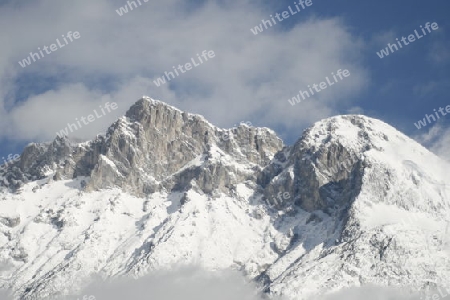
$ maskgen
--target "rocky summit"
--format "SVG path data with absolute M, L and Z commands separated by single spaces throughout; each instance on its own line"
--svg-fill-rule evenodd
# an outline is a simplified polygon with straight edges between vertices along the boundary
M 181 111 L 160 101 L 145 97 L 138 101 L 102 135 L 91 141 L 76 144 L 67 138 L 57 138 L 53 142 L 27 145 L 19 160 L 0 170 L 0 288 L 11 289 L 17 299 L 38 299 L 76 295 L 94 273 L 106 278 L 125 276 L 135 277 L 181 265 L 199 264 L 207 270 L 236 269 L 259 284 L 268 297 L 283 296 L 287 299 L 311 299 L 349 287 L 368 285 L 401 287 L 418 292 L 433 288 L 450 289 L 449 197 L 450 193 L 449 164 L 394 128 L 378 120 L 360 115 L 344 115 L 322 120 L 306 130 L 295 144 L 286 146 L 273 130 L 242 125 L 229 129 L 219 129 L 201 116 Z

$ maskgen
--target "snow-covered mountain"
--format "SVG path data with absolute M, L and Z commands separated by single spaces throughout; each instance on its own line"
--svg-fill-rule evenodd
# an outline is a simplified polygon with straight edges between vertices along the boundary
M 290 299 L 309 299 L 347 287 L 371 284 L 383 286 L 403 286 L 420 292 L 431 286 L 450 289 L 449 197 L 450 193 L 449 165 L 413 140 L 383 122 L 360 115 L 337 116 L 315 123 L 293 146 L 285 146 L 272 130 L 241 125 L 231 129 L 219 129 L 200 116 L 183 112 L 162 102 L 145 97 L 134 104 L 125 115 L 109 128 L 106 135 L 84 143 L 74 143 L 65 138 L 58 138 L 51 143 L 28 145 L 19 160 L 0 172 L 0 288 L 11 288 L 18 299 L 38 299 L 76 293 L 94 273 L 104 277 L 137 276 L 182 265 L 198 264 L 209 270 L 236 269 L 262 285 L 269 296 L 280 295 Z

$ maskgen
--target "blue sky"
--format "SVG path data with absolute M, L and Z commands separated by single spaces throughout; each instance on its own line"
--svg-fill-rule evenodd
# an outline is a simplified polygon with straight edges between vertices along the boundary
M 0 157 L 20 153 L 26 143 L 49 141 L 69 122 L 88 114 L 108 101 L 118 103 L 119 109 L 73 133 L 72 137 L 88 139 L 104 129 L 127 110 L 129 106 L 144 94 L 191 112 L 203 114 L 207 119 L 221 127 L 230 127 L 241 121 L 250 121 L 254 125 L 274 128 L 289 145 L 300 137 L 303 130 L 317 121 L 336 114 L 359 113 L 383 120 L 422 143 L 442 157 L 450 158 L 447 148 L 450 142 L 450 115 L 419 130 L 413 124 L 436 109 L 450 105 L 450 52 L 449 19 L 450 3 L 444 0 L 420 1 L 314 1 L 312 6 L 257 35 L 249 30 L 271 15 L 284 10 L 295 1 L 242 1 L 238 4 L 227 1 L 188 1 L 172 0 L 162 3 L 150 1 L 120 17 L 115 11 L 127 1 L 81 1 L 74 3 L 38 0 L 18 4 L 11 1 L 0 1 L 0 40 L 4 46 L 0 53 Z M 338 69 L 349 69 L 352 76 L 312 98 L 292 106 L 286 101 L 310 84 L 318 83 Z M 175 65 L 187 63 L 200 51 L 215 50 L 216 57 L 159 88 L 152 81 Z M 411 34 L 427 22 L 438 22 L 439 29 L 382 59 L 375 54 L 397 38 Z M 24 68 L 17 63 L 39 47 L 49 45 L 69 31 L 79 31 L 82 37 Z

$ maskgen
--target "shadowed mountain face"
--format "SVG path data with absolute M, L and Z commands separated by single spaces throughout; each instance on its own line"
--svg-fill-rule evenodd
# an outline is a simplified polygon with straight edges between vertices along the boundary
M 183 112 L 162 102 L 145 97 L 133 105 L 123 117 L 110 126 L 106 135 L 81 144 L 61 137 L 47 144 L 32 144 L 26 147 L 19 161 L 0 171 L 0 261 L 8 265 L 8 271 L 0 271 L 0 287 L 11 288 L 21 299 L 38 299 L 45 296 L 75 293 L 90 275 L 98 273 L 106 277 L 138 275 L 179 265 L 199 264 L 210 270 L 233 268 L 258 281 L 269 295 L 282 295 L 290 299 L 313 297 L 345 287 L 373 284 L 384 286 L 402 286 L 418 290 L 428 287 L 447 287 L 450 273 L 449 245 L 445 235 L 449 214 L 450 181 L 445 175 L 449 168 L 447 164 L 411 139 L 381 121 L 358 115 L 337 116 L 315 123 L 293 146 L 285 146 L 272 130 L 244 125 L 230 129 L 219 129 L 200 116 Z

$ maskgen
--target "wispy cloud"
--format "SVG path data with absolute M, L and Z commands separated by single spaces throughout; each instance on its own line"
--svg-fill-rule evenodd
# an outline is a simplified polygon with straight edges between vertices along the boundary
M 450 141 L 450 128 L 446 128 L 440 123 L 439 123 L 432 127 L 426 132 L 422 134 L 414 136 L 417 141 L 427 147 L 433 152 L 437 155 L 446 160 L 450 162 L 450 147 L 449 149 Z

